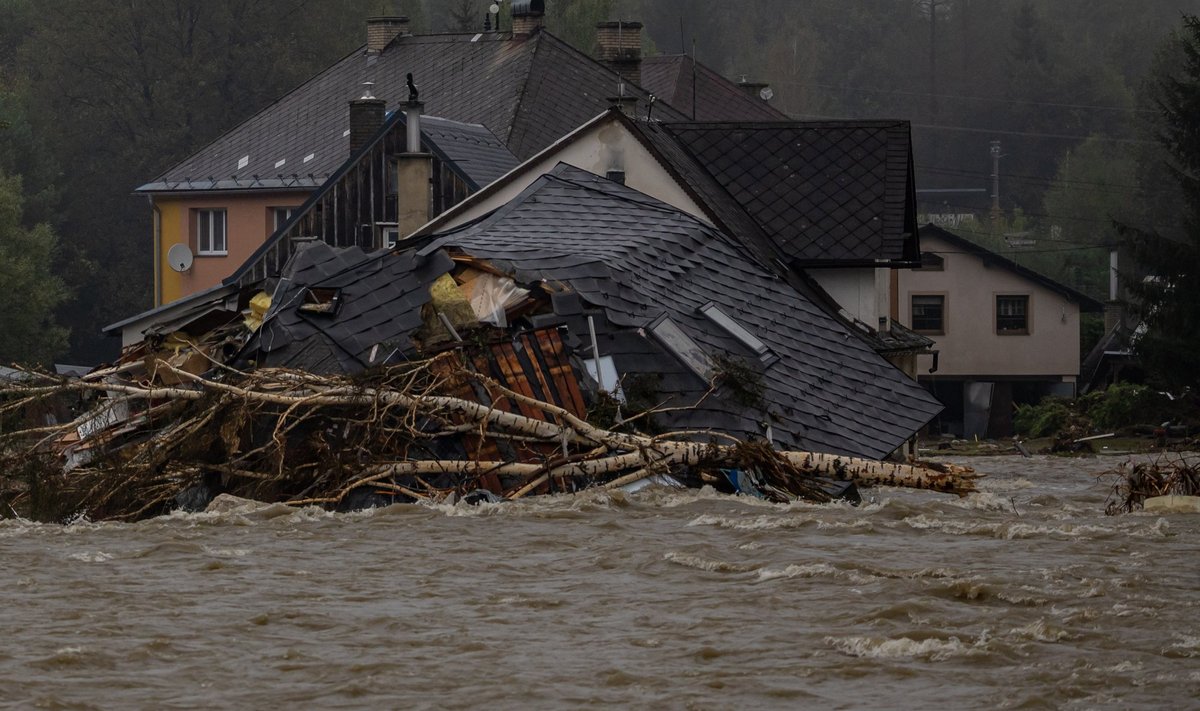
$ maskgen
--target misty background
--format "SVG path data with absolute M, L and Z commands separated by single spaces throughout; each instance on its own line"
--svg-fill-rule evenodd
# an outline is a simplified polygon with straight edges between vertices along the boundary
M 547 0 L 547 29 L 592 54 L 598 20 L 641 20 L 647 54 L 690 53 L 730 79 L 769 82 L 773 105 L 796 119 L 897 118 L 912 121 L 920 210 L 935 219 L 953 219 L 957 232 L 1096 297 L 1107 298 L 1108 247 L 1116 240 L 1113 218 L 1170 231 L 1180 221 L 1178 188 L 1164 168 L 1157 138 L 1160 113 L 1146 87 L 1178 63 L 1178 44 L 1171 41 L 1184 13 L 1200 13 L 1198 0 L 826 0 Z M 99 328 L 151 306 L 151 210 L 133 190 L 365 42 L 365 18 L 380 14 L 408 14 L 417 32 L 482 31 L 487 0 L 170 0 L 139 2 L 0 0 L 0 234 L 0 279 L 16 302 L 13 326 L 0 335 L 0 360 L 26 359 L 91 364 L 116 354 L 117 340 L 102 338 Z M 999 141 L 1000 214 L 992 220 L 993 141 Z

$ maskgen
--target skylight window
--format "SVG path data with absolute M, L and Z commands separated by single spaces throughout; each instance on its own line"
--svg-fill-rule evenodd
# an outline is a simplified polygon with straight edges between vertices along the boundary
M 681 362 L 705 381 L 710 381 L 713 374 L 712 362 L 706 352 L 673 321 L 668 317 L 664 316 L 650 326 L 648 330 Z
M 706 317 L 751 350 L 761 359 L 766 360 L 773 355 L 769 347 L 719 308 L 716 304 L 710 302 L 697 309 Z

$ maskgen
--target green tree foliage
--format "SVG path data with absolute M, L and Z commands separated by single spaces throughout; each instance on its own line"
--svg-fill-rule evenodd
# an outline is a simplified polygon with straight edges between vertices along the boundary
M 615 19 L 644 21 L 647 48 L 690 53 L 728 77 L 769 81 L 775 89 L 774 106 L 796 117 L 901 118 L 913 121 L 918 188 L 991 189 L 989 141 L 1003 140 L 1001 199 L 1006 218 L 1048 242 L 1053 226 L 1106 229 L 1107 215 L 1093 211 L 1116 188 L 1107 173 L 1125 175 L 1126 158 L 1113 147 L 1153 148 L 1136 142 L 1137 91 L 1153 60 L 1152 49 L 1177 22 L 1179 11 L 1200 12 L 1200 0 L 1132 4 L 1124 0 L 668 0 L 547 0 L 548 28 L 587 53 L 594 48 L 596 21 Z M 418 31 L 480 31 L 489 0 L 182 0 L 143 2 L 0 0 L 0 124 L 0 169 L 24 176 L 26 224 L 48 221 L 62 237 L 62 254 L 89 257 L 101 267 L 87 277 L 65 262 L 58 267 L 82 297 L 63 312 L 73 325 L 73 356 L 87 362 L 112 353 L 114 343 L 100 339 L 97 328 L 150 305 L 150 211 L 132 191 L 362 43 L 366 16 L 405 13 Z M 1148 186 L 1137 202 L 1169 214 L 1178 200 L 1174 186 L 1163 187 L 1144 159 L 1134 181 Z M 1087 289 L 1104 278 L 1081 258 L 1063 272 L 1072 285 Z M 987 211 L 987 192 L 978 198 L 950 198 L 940 212 Z M 1103 187 L 1085 185 L 1078 171 L 1106 174 Z M 510 0 L 501 0 L 504 28 L 511 27 Z M 1065 190 L 1069 155 L 1074 192 Z
M 0 362 L 8 363 L 49 364 L 66 349 L 68 332 L 54 321 L 56 309 L 68 298 L 68 291 L 63 281 L 51 272 L 57 240 L 52 229 L 44 223 L 26 229 L 23 223 L 22 185 L 19 177 L 8 177 L 0 172 L 0 284 L 4 284 L 7 304 L 0 312 Z
M 1179 186 L 1181 193 L 1182 230 L 1176 230 L 1169 222 L 1165 229 L 1143 228 L 1125 224 L 1121 230 L 1129 239 L 1136 259 L 1147 277 L 1129 279 L 1127 285 L 1139 306 L 1145 329 L 1137 338 L 1135 345 L 1147 373 L 1166 386 L 1200 388 L 1200 221 L 1200 18 L 1189 15 L 1184 17 L 1181 30 L 1170 39 L 1169 55 L 1180 59 L 1175 65 L 1162 66 L 1152 85 L 1152 92 L 1160 111 L 1157 123 L 1157 136 L 1168 156 L 1167 169 Z
M 62 167 L 53 185 L 60 197 L 55 221 L 62 238 L 63 254 L 91 258 L 100 266 L 78 286 L 78 300 L 63 311 L 73 329 L 72 358 L 91 363 L 111 355 L 115 344 L 99 335 L 100 327 L 151 306 L 150 213 L 143 198 L 132 196 L 133 190 L 363 42 L 365 17 L 395 10 L 378 0 L 327 0 L 319 3 L 302 0 L 181 0 L 169 3 L 96 3 L 85 0 L 58 0 L 37 5 L 29 26 L 3 75 L 21 77 L 25 116 L 13 124 L 32 126 L 25 150 L 36 149 L 40 165 Z M 36 171 L 27 170 L 31 188 L 47 184 Z

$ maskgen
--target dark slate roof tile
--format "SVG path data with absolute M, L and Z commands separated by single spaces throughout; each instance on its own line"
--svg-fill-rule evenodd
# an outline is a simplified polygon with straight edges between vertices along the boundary
M 588 303 L 602 307 L 611 326 L 645 327 L 664 312 L 708 352 L 743 354 L 746 347 L 698 314 L 696 309 L 711 300 L 763 340 L 780 359 L 762 372 L 768 387 L 765 406 L 780 423 L 775 427 L 777 440 L 784 446 L 877 457 L 887 455 L 942 408 L 926 391 L 879 357 L 843 325 L 747 255 L 740 244 L 695 219 L 633 191 L 574 168 L 559 166 L 551 175 L 543 176 L 507 207 L 473 225 L 437 239 L 431 247 L 453 248 L 502 263 L 524 280 L 543 278 L 568 284 Z M 707 400 L 695 412 L 680 413 L 677 421 L 754 437 L 763 414 L 718 397 Z M 662 393 L 688 403 L 698 400 L 706 388 L 698 377 L 678 365 L 661 379 Z M 612 354 L 622 372 L 664 372 L 659 365 L 647 369 L 644 348 L 631 349 L 627 340 L 617 339 Z M 607 273 L 593 269 L 596 262 L 605 264 Z M 659 347 L 649 336 L 646 344 Z
M 361 95 L 363 81 L 374 81 L 373 91 L 394 112 L 407 98 L 406 73 L 413 72 L 427 115 L 483 126 L 520 159 L 526 159 L 607 109 L 618 84 L 614 73 L 544 30 L 524 40 L 514 40 L 509 33 L 410 36 L 397 38 L 381 54 L 370 56 L 358 49 L 172 167 L 145 187 L 148 191 L 252 187 L 254 174 L 260 187 L 287 187 L 309 190 L 322 184 L 349 156 L 349 102 Z M 506 172 L 492 149 L 470 149 L 467 135 L 446 137 L 432 121 L 425 135 L 456 147 L 468 173 L 480 176 L 480 186 Z M 669 120 L 684 120 L 685 115 L 660 102 L 654 112 Z M 649 93 L 632 85 L 629 89 L 645 105 Z M 211 185 L 209 178 L 225 182 Z
M 694 62 L 688 55 L 661 55 L 643 58 L 641 66 L 641 83 L 644 88 L 696 121 L 741 121 L 750 120 L 773 121 L 786 120 L 788 116 L 760 98 L 751 95 L 743 88 L 721 76 L 701 62 Z M 696 88 L 693 93 L 693 77 Z

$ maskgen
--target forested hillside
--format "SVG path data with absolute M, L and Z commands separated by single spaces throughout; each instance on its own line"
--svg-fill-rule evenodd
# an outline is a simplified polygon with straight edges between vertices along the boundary
M 959 228 L 995 248 L 1020 250 L 1020 259 L 1103 298 L 1107 244 L 1115 238 L 1112 217 L 1167 229 L 1177 198 L 1155 142 L 1157 107 L 1143 90 L 1152 72 L 1165 76 L 1178 61 L 1167 38 L 1180 26 L 1181 14 L 1200 12 L 1197 0 L 852 0 L 547 0 L 549 29 L 590 52 L 596 20 L 627 19 L 645 22 L 647 52 L 690 53 L 726 75 L 770 82 L 776 106 L 797 118 L 905 118 L 914 124 L 918 186 L 921 192 L 922 208 L 933 214 L 981 214 L 985 219 Z M 366 16 L 400 11 L 411 16 L 418 31 L 481 30 L 488 0 L 193 0 L 123 3 L 77 0 L 0 0 L 0 192 L 8 191 L 9 219 L 0 223 L 0 248 L 40 235 L 53 260 L 30 260 L 25 276 L 56 292 L 33 304 L 48 339 L 44 347 L 13 343 L 9 334 L 0 332 L 0 361 L 62 347 L 61 324 L 71 329 L 71 347 L 55 357 L 91 363 L 113 352 L 116 344 L 99 338 L 98 327 L 150 306 L 150 209 L 132 190 L 363 42 Z M 991 223 L 992 141 L 1000 141 L 1000 221 Z

